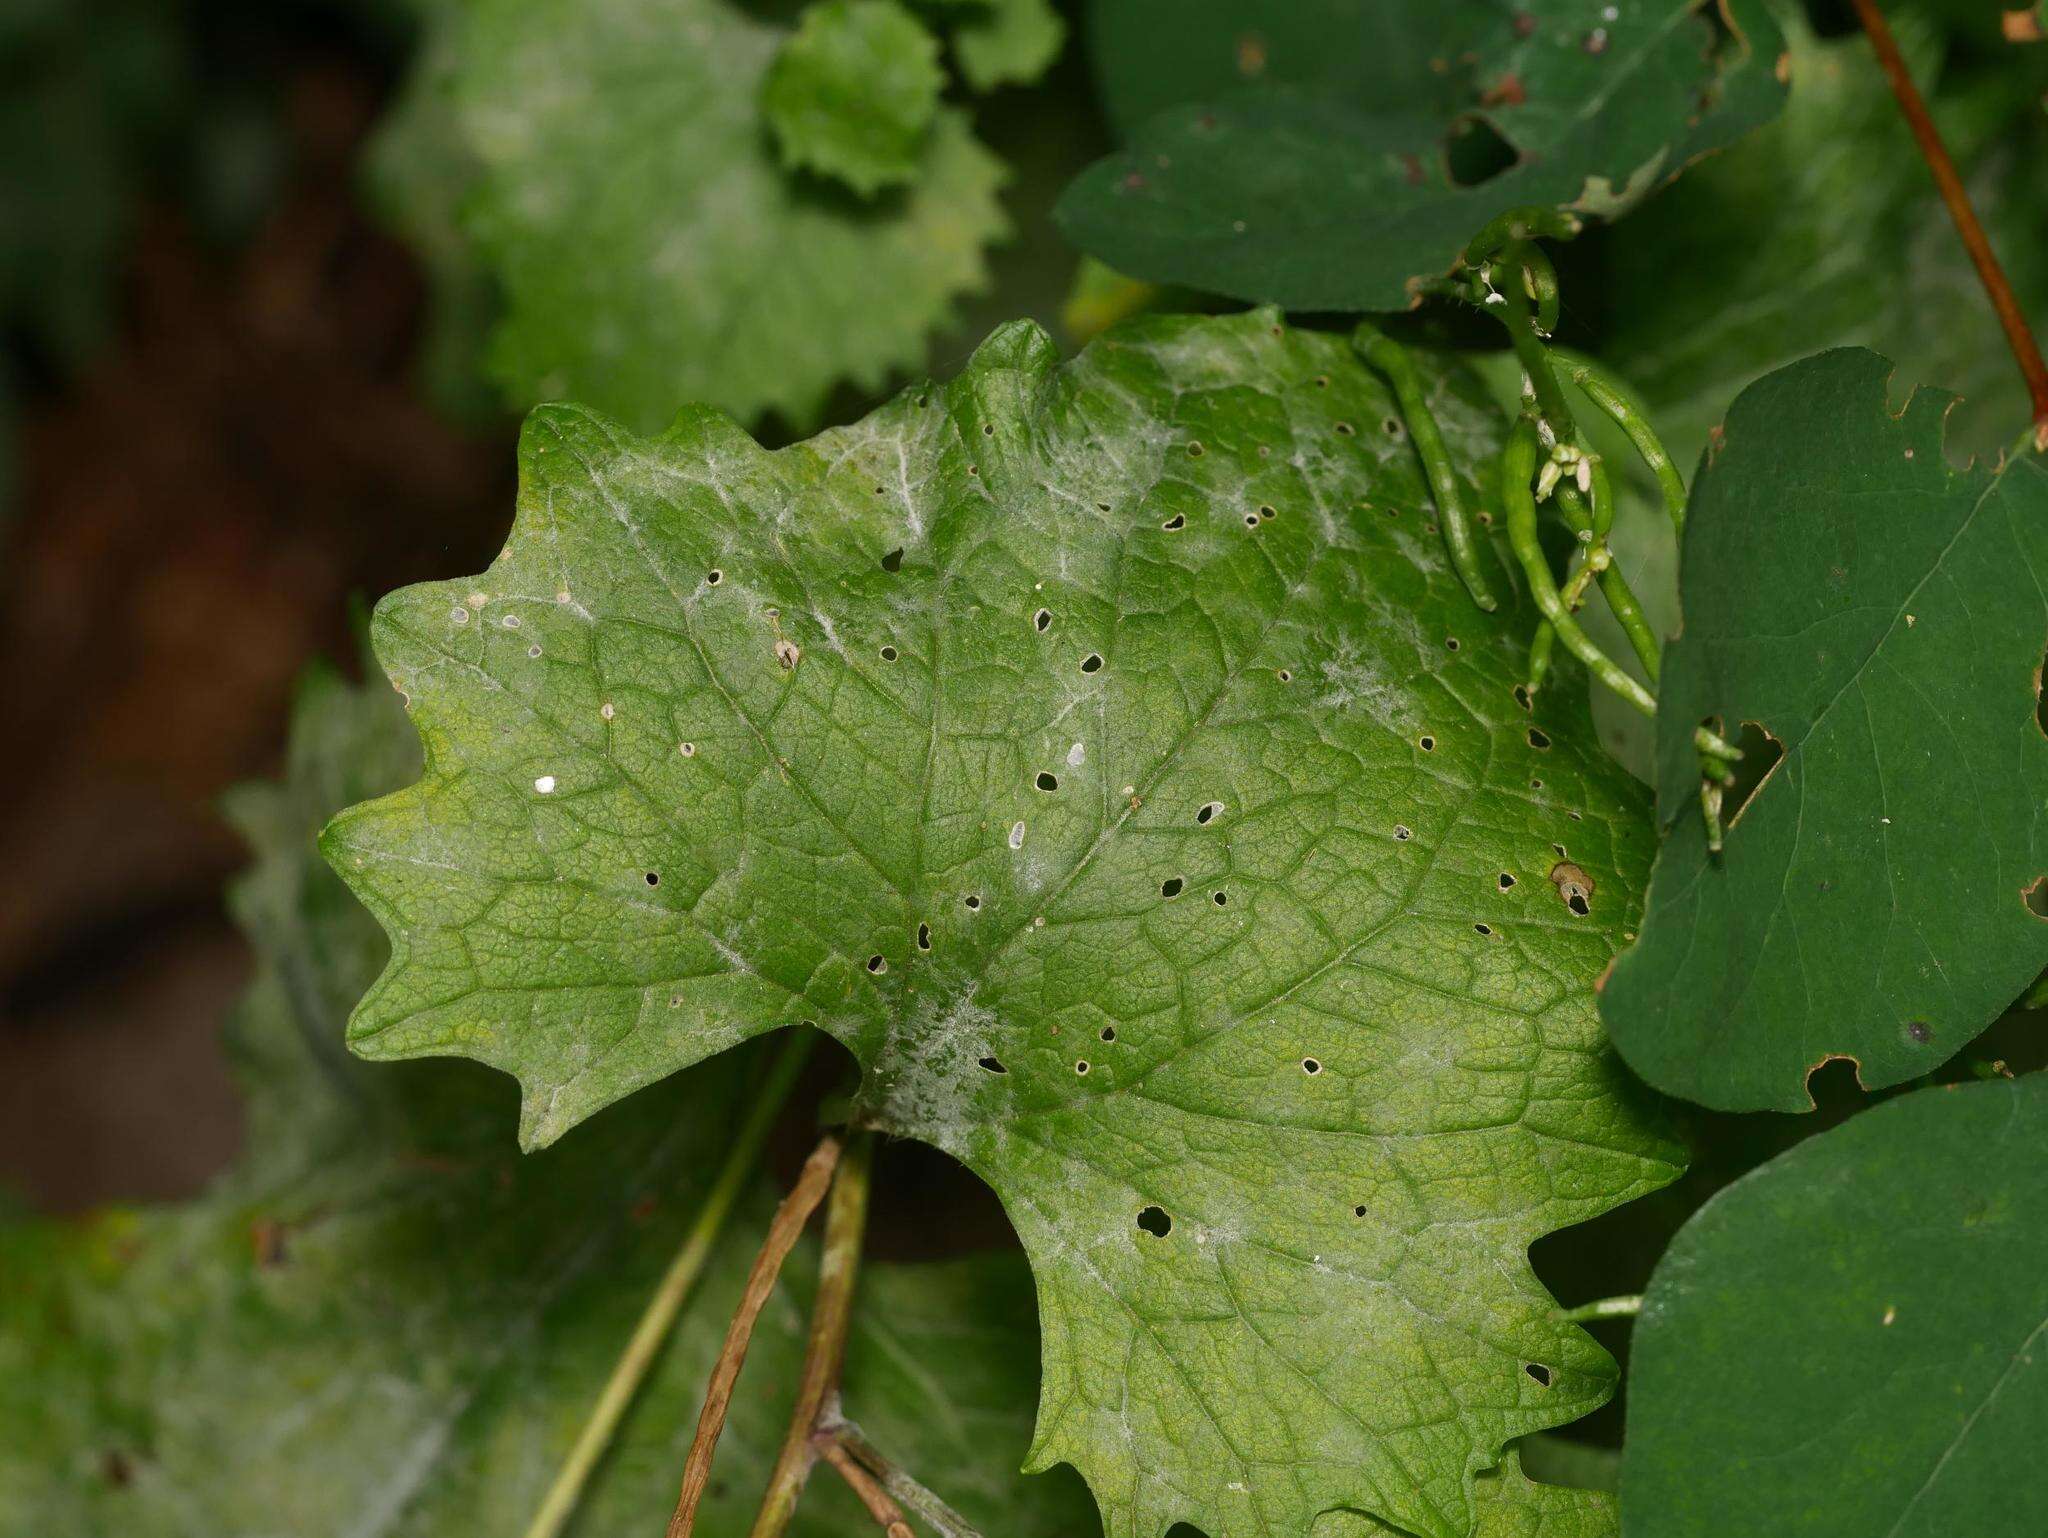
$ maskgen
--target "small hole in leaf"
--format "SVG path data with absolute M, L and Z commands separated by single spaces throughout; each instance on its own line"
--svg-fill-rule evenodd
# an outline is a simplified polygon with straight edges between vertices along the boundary
M 1090 1070 L 1090 1063 L 1086 1060 L 1077 1060 L 1074 1066 L 1074 1070 L 1077 1076 L 1085 1076 Z
M 1322 1067 L 1320 1061 L 1312 1057 L 1306 1057 L 1301 1060 L 1301 1068 L 1306 1075 L 1313 1076 L 1320 1074 Z
M 1434 737 L 1429 735 L 1424 735 L 1419 740 L 1418 744 L 1422 751 L 1427 752 L 1434 751 L 1436 744 Z
M 1354 1217 L 1361 1218 L 1365 1217 L 1367 1213 L 1367 1207 L 1362 1204 L 1354 1205 L 1352 1210 Z
M 1218 890 L 1212 893 L 1212 899 L 1215 905 L 1220 907 L 1228 905 L 1228 897 L 1226 892 L 1222 890 Z
M 1525 1365 L 1525 1370 L 1530 1377 L 1541 1386 L 1546 1388 L 1552 1385 L 1552 1375 L 1550 1369 L 1542 1364 L 1531 1363 Z
M 1104 1026 L 1099 1033 L 1099 1039 L 1106 1043 L 1113 1042 L 1117 1039 L 1117 1033 L 1114 1026 Z
M 1412 831 L 1404 825 L 1396 824 L 1393 830 L 1393 836 L 1398 841 L 1406 841 L 1412 838 Z
M 872 974 L 880 974 L 886 971 L 887 967 L 886 959 L 878 953 L 869 957 L 865 968 Z
M 1399 419 L 1389 416 L 1382 421 L 1382 430 L 1389 438 L 1398 438 L 1403 436 L 1404 428 Z
M 1272 505 L 1262 504 L 1257 509 L 1258 516 L 1265 520 L 1271 520 L 1277 516 L 1277 511 Z
M 1455 637 L 1447 637 L 1445 643 L 1448 650 L 1452 652 L 1456 652 L 1460 650 L 1461 642 Z
M 919 923 L 916 939 L 918 948 L 928 952 L 931 948 L 931 933 L 928 923 Z
M 1355 434 L 1355 427 L 1349 421 L 1340 421 L 1335 424 L 1335 431 L 1340 435 L 1348 437 Z
M 1474 926 L 1475 931 L 1482 936 L 1491 936 L 1494 932 L 1490 926 L 1483 922 L 1476 922 Z
M 886 554 L 881 558 L 880 565 L 884 571 L 892 574 L 900 571 L 902 563 L 904 552 L 900 547 Z
M 1247 513 L 1244 518 L 1244 522 L 1248 528 L 1257 528 L 1261 521 L 1257 513 Z
M 970 895 L 964 898 L 965 906 L 971 910 L 978 910 L 981 905 L 981 898 L 977 895 Z
M 2028 910 L 2037 917 L 2048 918 L 2048 875 L 2039 876 L 2022 891 L 2023 900 Z
M 1223 810 L 1223 803 L 1213 800 L 1204 804 L 1198 809 L 1195 819 L 1199 825 L 1206 825 L 1219 813 Z
M 1103 661 L 1099 654 L 1092 653 L 1083 659 L 1080 668 L 1084 673 L 1091 674 L 1099 670 L 1103 666 Z
M 1325 374 L 1315 376 L 1313 381 L 1317 388 L 1322 389 L 1327 389 L 1330 383 L 1329 376 Z
M 884 645 L 879 652 L 881 659 L 887 662 L 892 662 L 898 659 L 898 650 L 892 645 Z
M 992 422 L 988 422 L 983 425 L 982 431 L 985 436 L 993 436 L 995 431 L 994 426 Z
M 646 884 L 650 887 L 655 887 L 659 885 L 660 881 L 660 877 L 658 873 L 654 871 L 646 871 L 644 877 Z
M 1284 668 L 1278 671 L 1277 678 L 1283 683 L 1290 683 L 1293 679 L 1292 671 Z
M 1174 516 L 1164 521 L 1161 526 L 1162 530 L 1170 532 L 1179 531 L 1186 526 L 1185 515 L 1175 514 Z
M 1190 458 L 1201 458 L 1205 452 L 1204 445 L 1198 440 L 1188 442 L 1187 451 Z
M 1502 871 L 1497 878 L 1497 884 L 1500 891 L 1505 893 L 1516 885 L 1516 879 L 1511 873 Z
M 1169 1234 L 1172 1226 L 1172 1219 L 1164 1209 L 1155 1205 L 1143 1208 L 1137 1215 L 1137 1226 L 1147 1233 L 1162 1238 Z
M 1527 740 L 1530 746 L 1538 750 L 1546 750 L 1552 745 L 1548 735 L 1538 728 L 1533 726 L 1527 729 Z
M 1058 781 L 1056 776 L 1049 772 L 1041 771 L 1036 775 L 1034 783 L 1037 789 L 1043 792 L 1052 792 L 1058 790 Z
M 1007 1074 L 1007 1068 L 993 1055 L 981 1057 L 978 1061 L 978 1065 L 985 1070 L 994 1074 Z
M 1049 630 L 1053 617 L 1050 610 L 1041 607 L 1034 615 L 1034 626 L 1038 632 L 1043 633 Z
M 1541 791 L 1544 787 L 1544 781 L 1540 778 L 1532 777 L 1529 783 L 1531 789 L 1535 791 Z
M 1163 898 L 1170 899 L 1179 896 L 1184 887 L 1183 879 L 1179 877 L 1173 877 L 1165 879 L 1161 884 L 1160 891 Z
M 723 578 L 722 570 L 712 569 L 707 574 L 707 584 L 713 586 L 719 585 Z
M 1532 707 L 1532 701 L 1528 688 L 1523 684 L 1517 683 L 1512 690 L 1516 704 L 1525 711 L 1529 711 Z

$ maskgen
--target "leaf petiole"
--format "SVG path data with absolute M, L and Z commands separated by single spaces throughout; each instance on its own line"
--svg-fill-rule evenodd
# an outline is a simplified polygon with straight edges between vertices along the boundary
M 576 1441 L 525 1532 L 525 1538 L 556 1538 L 574 1511 L 588 1477 L 603 1454 L 703 1268 L 748 1177 L 752 1174 L 767 1136 L 809 1054 L 814 1037 L 806 1030 L 791 1031 L 775 1058 L 682 1245 L 655 1290 Z

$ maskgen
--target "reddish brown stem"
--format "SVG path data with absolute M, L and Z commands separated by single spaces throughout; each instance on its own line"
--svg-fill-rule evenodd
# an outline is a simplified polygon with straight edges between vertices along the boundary
M 840 1475 L 859 1498 L 884 1532 L 886 1538 L 912 1538 L 912 1531 L 905 1518 L 904 1512 L 868 1471 L 857 1463 L 835 1437 L 828 1433 L 821 1433 L 812 1439 L 817 1452 Z
M 793 1188 L 778 1207 L 752 1269 L 714 1369 L 694 1439 L 686 1460 L 679 1501 L 667 1529 L 667 1538 L 690 1538 L 697 1509 L 709 1481 L 713 1454 L 724 1425 L 733 1389 L 748 1349 L 757 1317 L 773 1289 L 781 1268 L 809 1218 L 830 1186 L 842 1146 L 837 1136 L 828 1134 L 810 1155 Z
M 1987 293 L 2029 388 L 2038 442 L 2048 450 L 2048 365 L 1970 202 L 1968 194 L 1900 54 L 1895 40 L 1875 0 L 1853 0 L 1854 6 Z

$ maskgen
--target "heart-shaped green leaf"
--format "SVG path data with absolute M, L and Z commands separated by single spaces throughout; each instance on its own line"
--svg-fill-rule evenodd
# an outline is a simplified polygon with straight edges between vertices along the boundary
M 379 606 L 375 643 L 428 744 L 425 780 L 333 823 L 327 853 L 394 935 L 394 961 L 351 1023 L 356 1049 L 379 1058 L 463 1052 L 521 1079 L 526 1141 L 545 1144 L 594 1110 L 744 1038 L 807 1019 L 845 1043 L 864 1067 L 859 1119 L 943 1147 L 995 1187 L 1033 1259 L 1046 1347 L 1035 1466 L 1074 1462 L 1120 1536 L 1192 1521 L 1214 1537 L 1307 1529 L 1320 1512 L 1349 1507 L 1435 1538 L 1472 1531 L 1475 1478 L 1513 1437 L 1577 1417 L 1610 1391 L 1607 1354 L 1557 1315 L 1527 1266 L 1529 1242 L 1669 1180 L 1674 1162 L 1604 1048 L 1589 989 L 1633 918 L 1650 835 L 1639 792 L 1593 745 L 1582 704 L 1533 721 L 1517 700 L 1529 611 L 1477 612 L 1449 567 L 1393 399 L 1341 341 L 1252 316 L 1156 320 L 1107 336 L 1063 368 L 1035 327 L 1000 330 L 954 383 L 910 393 L 856 425 L 771 454 L 708 410 L 645 442 L 582 409 L 544 408 L 525 433 L 519 515 L 502 558 L 480 577 L 404 590 Z M 1429 386 L 1461 464 L 1488 464 L 1500 427 L 1474 383 L 1436 368 Z
M 1099 6 L 1096 52 L 1114 115 L 1131 127 L 1129 148 L 1092 166 L 1064 194 L 1057 215 L 1069 237 L 1122 273 L 1305 310 L 1395 310 L 1414 303 L 1420 282 L 1448 272 L 1469 239 L 1495 215 L 1531 204 L 1610 215 L 1777 111 L 1783 93 L 1774 76 L 1778 34 L 1760 0 L 1730 0 L 1731 34 L 1719 34 L 1698 0 L 1615 7 L 1588 0 L 1523 13 L 1485 0 L 1411 0 L 1362 8 L 1336 0 L 1276 10 L 1235 0 L 1208 0 L 1192 9 L 1166 0 Z
M 1844 348 L 1777 370 L 1738 396 L 1695 484 L 1681 555 L 1682 633 L 1666 651 L 1658 728 L 1658 812 L 1670 830 L 1657 862 L 1641 937 L 1604 986 L 1601 1009 L 1622 1055 L 1655 1087 L 1722 1109 L 1808 1110 L 1806 1075 L 1830 1057 L 1851 1057 L 1869 1089 L 1910 1080 L 1951 1057 L 2048 965 L 2048 924 L 2037 909 L 2048 866 L 2048 742 L 2038 713 L 2041 663 L 2048 644 L 2048 471 L 2033 457 L 1958 472 L 1943 454 L 1944 394 L 1921 390 L 1895 416 L 1887 407 L 1888 362 L 1870 352 Z M 1725 851 L 1707 852 L 1692 729 L 1707 718 L 1731 735 L 1754 722 L 1752 752 L 1782 754 L 1744 804 L 1729 803 Z
M 2013 1475 L 2033 1463 L 2048 1427 L 2048 1080 L 2039 1074 L 2013 1081 L 1927 1088 L 1875 1108 L 1790 1150 L 1716 1197 L 1685 1226 L 1657 1268 L 1633 1335 L 1622 1479 L 1627 1538 L 1720 1538 L 1742 1531 L 1824 1538 L 1936 1538 L 2048 1531 L 2048 1484 Z

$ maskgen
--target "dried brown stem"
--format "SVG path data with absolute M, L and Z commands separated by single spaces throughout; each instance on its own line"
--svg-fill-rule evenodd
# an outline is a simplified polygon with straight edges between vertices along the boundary
M 2025 379 L 2030 395 L 2038 445 L 2048 451 L 2048 368 L 2038 344 L 1970 202 L 1968 194 L 1902 58 L 1890 29 L 1874 0 L 1852 0 L 1856 10 L 1990 300 Z
M 828 1435 L 876 1478 L 888 1494 L 921 1518 L 941 1538 L 982 1538 L 975 1527 L 936 1494 L 883 1455 L 856 1426 L 841 1419 L 820 1430 L 822 1435 Z
M 866 1507 L 888 1538 L 913 1538 L 912 1531 L 901 1508 L 867 1471 L 856 1462 L 837 1438 L 829 1433 L 820 1433 L 812 1439 L 816 1451 L 845 1481 Z
M 865 1229 L 873 1151 L 873 1134 L 860 1134 L 850 1144 L 833 1187 L 825 1225 L 817 1293 L 812 1314 L 808 1346 L 790 1424 L 750 1538 L 779 1538 L 785 1531 L 817 1455 L 814 1437 L 829 1398 L 837 1386 Z
M 843 1149 L 837 1135 L 828 1134 L 809 1156 L 793 1188 L 778 1206 L 751 1272 L 712 1375 L 694 1439 L 686 1460 L 678 1503 L 667 1529 L 667 1538 L 690 1538 L 697 1509 L 709 1480 L 713 1454 L 724 1424 L 734 1386 L 746 1355 L 758 1315 L 774 1287 L 781 1268 L 806 1223 L 827 1190 Z

